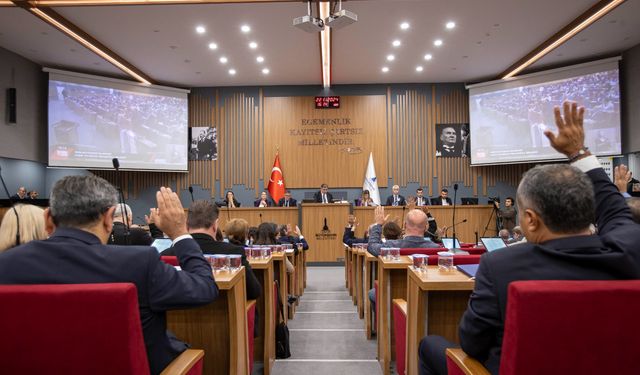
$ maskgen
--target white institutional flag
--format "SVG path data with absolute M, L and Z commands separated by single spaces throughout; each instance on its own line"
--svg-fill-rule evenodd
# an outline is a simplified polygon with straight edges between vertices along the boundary
M 376 205 L 380 205 L 381 203 L 377 180 L 372 153 L 371 151 L 370 155 L 363 185 L 363 190 L 369 190 L 371 198 Z

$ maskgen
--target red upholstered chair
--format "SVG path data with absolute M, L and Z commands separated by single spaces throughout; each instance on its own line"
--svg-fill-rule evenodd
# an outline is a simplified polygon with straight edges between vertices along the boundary
M 468 248 L 464 248 L 464 251 L 466 251 L 471 255 L 481 255 L 485 253 L 486 251 L 487 250 L 483 247 L 472 247 Z
M 417 254 L 432 255 L 436 255 L 438 252 L 447 250 L 441 247 L 436 247 L 438 248 L 401 248 L 400 251 L 400 255 L 410 255 Z
M 162 261 L 173 266 L 179 266 L 179 262 L 178 261 L 177 256 L 162 256 L 160 257 L 161 261 Z
M 407 304 L 405 300 L 401 299 L 393 299 L 392 302 L 393 315 L 394 319 L 395 339 L 396 365 L 396 370 L 399 375 L 404 375 L 405 373 L 406 336 L 407 316 Z
M 454 265 L 473 264 L 479 264 L 481 256 L 479 255 L 454 255 Z M 430 265 L 438 265 L 438 256 L 436 255 L 434 256 L 429 256 L 428 263 Z
M 640 345 L 640 280 L 626 281 L 524 281 L 514 282 L 509 285 L 507 309 L 500 367 L 500 375 L 577 374 L 589 375 L 604 374 L 629 375 L 639 373 L 637 361 Z M 447 349 L 447 362 L 450 374 L 489 374 L 480 364 L 459 349 Z M 476 372 L 469 368 L 475 366 Z
M 0 374 L 88 374 L 101 375 L 113 374 L 128 375 L 149 374 L 149 368 L 140 320 L 136 287 L 128 283 L 110 284 L 32 285 L 0 285 L 0 300 L 3 306 L 0 310 Z M 202 374 L 203 350 L 187 350 L 174 360 L 162 374 Z
M 256 300 L 248 300 L 246 305 L 247 321 L 247 328 L 249 353 L 249 365 L 250 369 L 249 373 L 252 374 L 254 355 L 253 351 L 254 349 L 254 340 L 255 318 Z

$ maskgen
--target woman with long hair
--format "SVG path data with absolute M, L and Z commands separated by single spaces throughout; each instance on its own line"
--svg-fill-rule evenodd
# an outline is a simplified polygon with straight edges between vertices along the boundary
M 16 204 L 15 209 L 9 209 L 6 213 L 0 226 L 0 252 L 19 245 L 35 240 L 42 240 L 47 238 L 47 233 L 45 228 L 44 211 L 42 208 L 28 204 Z M 18 224 L 19 222 L 19 242 L 17 244 Z M 16 211 L 18 216 L 16 220 Z

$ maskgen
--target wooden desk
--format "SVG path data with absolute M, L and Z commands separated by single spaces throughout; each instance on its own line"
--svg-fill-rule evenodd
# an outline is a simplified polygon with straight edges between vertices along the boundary
M 274 273 L 274 280 L 278 281 L 279 288 L 278 291 L 279 297 L 282 302 L 286 309 L 288 296 L 290 293 L 290 289 L 291 287 L 287 276 L 285 260 L 285 252 L 281 253 L 272 253 Z M 293 317 L 285 313 L 284 318 L 285 323 L 287 322 L 289 317 Z
M 436 266 L 429 266 L 427 273 L 417 272 L 410 267 L 408 271 L 407 309 L 406 360 L 407 375 L 418 375 L 418 350 L 420 341 L 426 334 L 433 334 L 440 335 L 454 342 L 459 342 L 458 329 L 460 319 L 467 307 L 469 297 L 474 287 L 475 282 L 466 275 L 456 270 L 448 272 L 440 272 Z
M 467 222 L 456 226 L 456 234 L 461 242 L 471 242 L 475 243 L 475 231 L 481 236 L 494 208 L 490 205 L 456 205 L 456 222 L 467 218 Z M 360 224 L 356 229 L 356 237 L 361 238 L 368 225 L 374 222 L 374 207 L 354 207 L 354 214 Z M 439 227 L 446 226 L 451 226 L 453 215 L 453 206 L 429 206 L 430 212 L 435 219 Z M 402 207 L 395 207 L 385 206 L 385 214 L 390 214 L 390 219 L 398 218 L 400 226 L 408 210 L 406 207 L 403 213 Z M 487 236 L 497 236 L 495 229 L 495 215 L 486 233 Z M 452 232 L 450 228 L 447 235 L 452 236 Z
M 364 303 L 365 325 L 365 332 L 367 339 L 372 339 L 373 321 L 373 315 L 371 303 L 368 294 L 369 290 L 373 289 L 374 282 L 377 278 L 377 264 L 378 258 L 372 255 L 367 251 L 365 251 L 364 262 Z
M 259 332 L 260 336 L 255 339 L 254 344 L 254 360 L 262 359 L 264 366 L 264 375 L 269 375 L 275 359 L 275 325 L 276 321 L 274 301 L 274 281 L 273 256 L 266 260 L 260 259 L 261 260 L 250 259 L 249 262 L 255 274 L 263 288 L 261 296 L 256 301 L 257 304 Z
M 342 238 L 345 224 L 348 218 L 350 208 L 350 204 L 338 203 L 330 204 L 308 203 L 303 203 L 301 208 L 302 214 L 302 231 L 309 244 L 311 251 L 307 254 L 308 262 L 337 262 L 341 260 L 342 256 Z
M 213 302 L 201 307 L 191 309 L 167 311 L 167 327 L 181 339 L 189 343 L 194 347 L 205 351 L 203 374 L 222 374 L 245 375 L 249 374 L 248 334 L 254 333 L 247 333 L 245 271 L 242 266 L 238 271 L 216 273 L 214 277 L 220 292 L 219 297 Z
M 395 346 L 393 345 L 395 336 L 393 318 L 391 311 L 391 300 L 399 298 L 406 299 L 407 287 L 407 272 L 408 266 L 412 264 L 412 260 L 407 256 L 401 256 L 399 261 L 388 260 L 378 257 L 378 297 L 377 301 L 379 314 L 377 318 L 378 354 L 378 360 L 380 364 L 384 375 L 390 375 L 391 371 L 390 365 L 395 356 Z

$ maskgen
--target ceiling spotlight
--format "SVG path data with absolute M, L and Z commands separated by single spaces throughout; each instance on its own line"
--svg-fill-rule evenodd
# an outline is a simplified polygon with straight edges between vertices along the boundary
M 357 14 L 347 10 L 341 8 L 341 4 L 342 0 L 338 0 L 338 11 L 332 14 L 325 19 L 325 25 L 335 29 L 341 28 L 357 22 L 358 20 Z
M 389 61 L 393 61 L 395 60 L 395 56 L 391 54 L 387 55 L 386 59 Z
M 444 42 L 440 39 L 438 39 L 434 41 L 434 45 L 438 47 L 442 45 L 443 43 Z
M 256 49 L 258 46 L 259 45 L 255 42 L 251 42 L 250 41 L 249 46 L 252 49 Z
M 268 68 L 264 68 L 263 70 L 262 68 L 262 72 L 264 75 L 268 75 L 270 72 L 270 70 Z
M 430 60 L 432 59 L 432 55 L 430 54 L 426 54 L 424 57 L 425 60 Z
M 311 9 L 311 1 L 308 1 L 307 6 L 307 15 L 299 17 L 293 19 L 293 26 L 310 33 L 321 32 L 324 28 L 324 21 L 317 17 L 313 17 Z
M 423 67 L 421 66 L 417 66 L 416 69 L 417 72 L 421 72 L 423 71 Z
M 203 34 L 207 31 L 206 30 L 204 26 L 197 26 L 196 28 L 196 32 L 199 34 Z
M 400 28 L 403 30 L 406 30 L 410 28 L 410 24 L 408 22 L 404 22 L 400 24 Z
M 231 69 L 227 72 L 231 75 L 235 75 L 236 74 L 236 70 L 235 69 Z
M 394 40 L 392 43 L 393 46 L 395 47 L 399 47 L 401 45 L 401 41 L 399 40 Z
M 221 62 L 219 63 L 225 64 L 229 61 L 228 60 L 226 57 L 222 56 L 223 57 L 220 57 L 219 61 Z
M 381 71 L 384 73 L 387 73 L 389 70 L 389 68 L 387 67 L 382 67 Z
M 244 33 L 248 33 L 252 30 L 251 29 L 249 25 L 242 25 L 241 27 L 241 31 Z
M 262 56 L 258 56 L 256 59 L 257 62 L 260 63 L 264 62 L 264 57 Z
M 446 23 L 446 27 L 447 29 L 451 29 L 455 28 L 456 24 L 454 23 L 456 22 L 450 21 Z
M 209 49 L 214 50 L 216 50 L 218 47 L 216 43 L 211 43 L 208 45 Z

